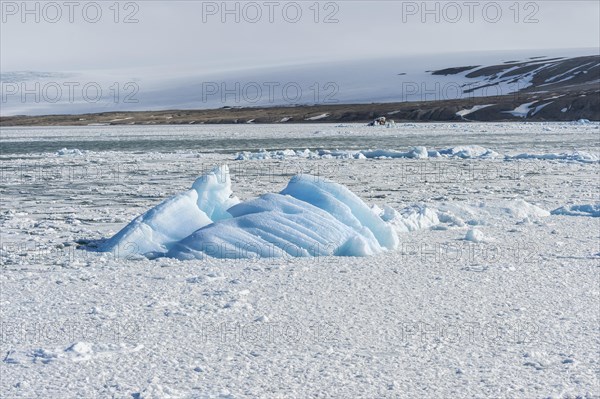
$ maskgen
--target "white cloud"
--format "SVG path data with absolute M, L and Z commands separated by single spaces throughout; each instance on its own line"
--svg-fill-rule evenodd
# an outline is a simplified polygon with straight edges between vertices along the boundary
M 313 2 L 238 2 L 237 13 L 226 13 L 221 7 L 222 2 L 157 2 L 151 1 L 121 2 L 116 24 L 114 2 L 99 2 L 103 14 L 98 23 L 87 22 L 95 17 L 95 8 L 84 1 L 72 13 L 73 23 L 69 22 L 66 8 L 61 6 L 62 16 L 56 23 L 47 22 L 57 15 L 45 2 L 27 2 L 28 10 L 38 10 L 37 15 L 24 13 L 20 2 L 2 1 L 1 66 L 3 72 L 13 70 L 69 71 L 87 69 L 130 69 L 166 66 L 172 69 L 192 68 L 206 70 L 340 59 L 349 57 L 398 56 L 417 53 L 463 52 L 468 51 L 599 47 L 599 3 L 595 1 L 520 2 L 518 15 L 513 2 L 478 2 L 476 6 L 465 7 L 468 2 L 428 2 L 425 10 L 421 2 L 383 1 L 354 1 L 320 2 L 318 15 Z M 296 4 L 300 6 L 302 14 L 297 23 L 291 23 L 296 14 Z M 122 23 L 129 14 L 138 23 Z M 338 23 L 323 23 L 327 16 Z M 497 7 L 493 4 L 500 5 L 501 15 L 497 18 Z M 237 6 L 230 1 L 227 6 L 231 10 Z M 425 12 L 437 8 L 437 13 Z M 260 18 L 256 12 L 258 8 L 262 13 Z

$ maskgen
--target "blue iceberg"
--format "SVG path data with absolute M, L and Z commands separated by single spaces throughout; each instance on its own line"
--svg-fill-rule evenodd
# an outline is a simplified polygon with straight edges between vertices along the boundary
M 357 196 L 344 186 L 322 178 L 309 175 L 299 175 L 292 178 L 285 189 L 279 193 L 270 193 L 242 203 L 232 196 L 228 167 L 223 166 L 198 179 L 191 189 L 164 202 L 134 220 L 101 247 L 101 251 L 114 251 L 119 248 L 127 249 L 121 253 L 145 255 L 150 258 L 163 256 L 184 260 L 214 258 L 232 259 L 331 256 L 369 256 L 398 247 L 398 237 L 392 225 L 384 220 Z

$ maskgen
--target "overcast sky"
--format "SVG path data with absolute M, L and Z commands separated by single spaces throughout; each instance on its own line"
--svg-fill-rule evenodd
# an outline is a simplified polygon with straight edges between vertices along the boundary
M 184 70 L 190 68 L 204 71 L 303 62 L 379 56 L 402 56 L 419 53 L 462 52 L 466 51 L 577 48 L 598 48 L 600 44 L 600 1 L 554 1 L 520 2 L 516 8 L 513 1 L 485 2 L 429 2 L 425 11 L 420 2 L 384 1 L 352 1 L 320 2 L 316 8 L 314 2 L 250 2 L 228 3 L 231 14 L 225 14 L 220 2 L 182 1 L 147 1 L 121 2 L 117 12 L 113 2 L 80 2 L 70 8 L 60 1 L 48 6 L 49 2 L 29 3 L 25 11 L 20 2 L 2 1 L 1 48 L 1 67 L 3 72 L 22 70 L 45 71 L 114 70 L 165 67 Z

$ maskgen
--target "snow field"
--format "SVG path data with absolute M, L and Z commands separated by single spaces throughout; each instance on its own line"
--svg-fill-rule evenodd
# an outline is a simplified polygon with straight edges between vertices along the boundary
M 62 146 L 44 153 L 2 154 L 0 313 L 1 391 L 5 397 L 117 397 L 160 398 L 328 397 L 389 398 L 418 397 L 597 398 L 599 218 L 594 216 L 598 205 L 598 163 L 553 159 L 461 158 L 456 157 L 376 159 L 296 158 L 234 161 L 238 148 L 207 154 L 196 150 L 131 152 L 96 151 L 77 144 L 83 155 L 54 155 Z M 346 187 L 398 235 L 397 248 L 366 257 L 332 256 L 194 260 L 129 258 L 81 249 L 100 245 L 134 219 L 176 194 L 188 192 L 196 178 L 227 162 L 232 192 L 244 205 L 265 193 L 280 193 L 296 174 L 316 175 Z M 476 144 L 501 154 L 544 154 L 579 151 L 598 154 L 595 125 L 519 124 L 401 126 L 400 145 L 380 147 L 405 152 L 413 146 L 448 148 Z M 3 135 L 3 140 L 47 140 L 47 134 L 33 129 L 22 136 Z M 316 128 L 305 126 L 281 135 L 313 137 Z M 258 135 L 258 127 L 245 126 L 230 135 Z M 487 240 L 480 242 L 464 240 L 470 230 L 481 232 Z M 197 208 L 198 190 L 185 203 Z M 394 129 L 381 129 L 372 135 L 390 135 Z M 265 137 L 274 132 L 264 127 Z

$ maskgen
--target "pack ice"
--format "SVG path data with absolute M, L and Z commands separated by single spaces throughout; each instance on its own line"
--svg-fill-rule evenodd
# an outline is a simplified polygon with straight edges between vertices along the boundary
M 285 189 L 279 193 L 270 193 L 242 203 L 232 195 L 228 166 L 224 165 L 196 180 L 191 189 L 167 200 L 135 219 L 100 247 L 100 251 L 113 252 L 118 256 L 143 255 L 150 258 L 164 256 L 185 260 L 193 259 L 216 258 L 302 257 L 311 256 L 367 256 L 396 248 L 398 244 L 398 238 L 392 225 L 387 223 L 358 197 L 344 186 L 321 178 L 309 175 L 299 175 L 292 178 Z

